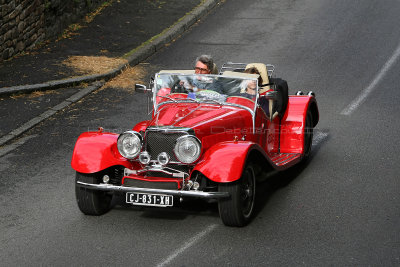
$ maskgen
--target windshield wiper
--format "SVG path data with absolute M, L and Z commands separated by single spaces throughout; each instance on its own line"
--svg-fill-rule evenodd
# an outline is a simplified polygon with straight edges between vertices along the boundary
M 212 99 L 204 99 L 203 103 L 204 102 L 208 102 L 209 101 L 214 102 L 220 105 L 220 106 L 224 105 L 222 103 L 216 100 Z
M 175 99 L 184 100 L 189 100 L 193 101 L 197 103 L 201 103 L 200 102 L 194 99 L 190 98 L 177 98 Z

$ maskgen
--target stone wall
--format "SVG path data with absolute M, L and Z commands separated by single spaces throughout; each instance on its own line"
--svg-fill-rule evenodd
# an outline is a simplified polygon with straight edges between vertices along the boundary
M 68 25 L 78 21 L 87 13 L 98 7 L 105 0 L 0 0 L 0 61 L 4 60 L 24 51 L 29 51 L 39 43 L 45 40 L 54 38 L 61 34 Z

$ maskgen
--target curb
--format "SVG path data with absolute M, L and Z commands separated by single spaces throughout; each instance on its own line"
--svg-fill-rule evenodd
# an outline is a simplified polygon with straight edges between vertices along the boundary
M 63 109 L 71 104 L 76 102 L 97 89 L 104 85 L 104 82 L 96 81 L 92 85 L 87 87 L 80 90 L 76 93 L 59 104 L 51 108 L 39 115 L 25 123 L 21 126 L 13 130 L 0 138 L 0 147 L 4 145 L 13 139 L 21 135 L 25 132 L 32 128 L 43 121 L 52 116 L 59 111 Z
M 78 85 L 82 83 L 90 83 L 99 80 L 104 80 L 106 81 L 120 74 L 126 67 L 136 65 L 161 49 L 167 44 L 182 34 L 219 3 L 222 0 L 206 0 L 205 2 L 200 4 L 189 14 L 185 16 L 171 27 L 163 31 L 158 37 L 153 40 L 151 39 L 136 48 L 134 53 L 127 57 L 128 62 L 119 66 L 111 71 L 101 74 L 82 76 L 60 80 L 56 80 L 38 84 L 7 87 L 0 88 L 0 95 L 9 95 L 15 93 L 28 93 L 33 91 L 50 90 L 65 87 L 69 87 Z

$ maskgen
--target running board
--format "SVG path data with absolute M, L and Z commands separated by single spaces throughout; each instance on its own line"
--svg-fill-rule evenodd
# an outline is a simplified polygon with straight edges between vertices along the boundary
M 277 153 L 272 156 L 271 159 L 276 166 L 280 166 L 289 165 L 291 166 L 301 160 L 301 154 L 299 153 Z

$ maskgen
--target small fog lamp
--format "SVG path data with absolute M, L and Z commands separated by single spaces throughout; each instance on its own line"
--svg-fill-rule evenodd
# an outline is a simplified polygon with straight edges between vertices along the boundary
M 103 178 L 103 183 L 107 184 L 108 182 L 109 184 L 110 179 L 111 178 L 107 175 L 104 175 Z
M 140 163 L 144 164 L 148 164 L 149 163 L 151 158 L 149 153 L 146 151 L 143 152 L 139 154 L 139 159 Z
M 201 185 L 197 182 L 194 182 L 193 184 L 193 188 L 194 190 L 198 190 L 200 186 Z
M 163 152 L 159 154 L 157 158 L 158 162 L 162 165 L 165 165 L 169 163 L 170 159 L 169 155 L 165 152 Z
M 191 189 L 193 185 L 193 181 L 192 180 L 188 180 L 187 183 L 187 188 L 190 189 Z

